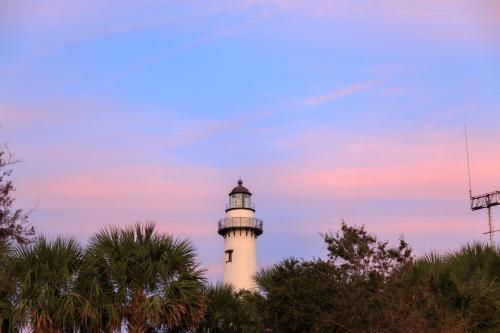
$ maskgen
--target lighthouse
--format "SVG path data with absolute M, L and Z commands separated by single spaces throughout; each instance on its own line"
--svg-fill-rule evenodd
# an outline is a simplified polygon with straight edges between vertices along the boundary
M 255 283 L 253 277 L 257 271 L 256 242 L 257 237 L 263 233 L 263 222 L 259 219 L 255 218 L 255 207 L 251 200 L 252 194 L 243 184 L 242 180 L 240 179 L 237 186 L 229 193 L 229 200 L 226 206 L 226 217 L 218 221 L 218 234 L 224 238 L 224 282 L 233 285 L 237 290 L 242 289 L 251 290 L 255 289 Z

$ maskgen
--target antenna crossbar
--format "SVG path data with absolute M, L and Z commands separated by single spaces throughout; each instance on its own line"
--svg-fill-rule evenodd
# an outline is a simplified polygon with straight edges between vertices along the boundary
M 491 233 L 493 233 L 500 232 L 500 229 L 496 229 L 498 230 L 492 230 Z M 489 230 L 488 232 L 484 232 L 483 234 L 485 235 L 490 234 Z
M 480 195 L 474 196 L 472 195 L 471 176 L 470 168 L 469 149 L 468 144 L 467 129 L 464 123 L 464 129 L 466 150 L 467 164 L 468 179 L 469 191 L 470 203 L 470 207 L 472 211 L 483 209 L 487 208 L 488 212 L 488 223 L 489 231 L 482 234 L 489 234 L 489 242 L 491 247 L 494 247 L 493 235 L 495 232 L 499 232 L 500 230 L 493 230 L 493 220 L 492 207 L 500 204 L 500 191 L 495 191 Z
M 476 210 L 492 207 L 498 205 L 500 205 L 500 191 L 494 191 L 492 192 L 476 196 L 471 196 L 471 210 L 475 211 Z

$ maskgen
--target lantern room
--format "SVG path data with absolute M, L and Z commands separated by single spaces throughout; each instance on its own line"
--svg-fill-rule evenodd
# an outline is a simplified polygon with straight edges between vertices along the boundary
M 230 210 L 237 209 L 246 209 L 250 210 L 255 211 L 255 207 L 251 201 L 252 194 L 247 188 L 243 186 L 243 183 L 241 179 L 238 179 L 238 184 L 229 194 L 229 201 L 226 205 L 226 213 Z

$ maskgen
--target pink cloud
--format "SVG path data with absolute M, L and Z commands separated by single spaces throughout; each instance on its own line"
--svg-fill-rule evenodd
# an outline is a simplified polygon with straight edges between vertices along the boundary
M 285 193 L 304 198 L 317 196 L 321 193 L 344 198 L 388 198 L 392 197 L 405 198 L 467 198 L 467 179 L 465 153 L 463 139 L 458 132 L 441 132 L 399 135 L 395 133 L 390 136 L 354 138 L 350 137 L 353 141 L 344 142 L 346 133 L 331 133 L 317 130 L 297 138 L 286 138 L 286 144 L 301 152 L 294 163 L 277 164 L 260 172 L 270 174 L 278 189 L 286 188 Z M 473 182 L 478 191 L 489 191 L 500 184 L 496 169 L 500 162 L 500 145 L 489 145 L 487 150 L 483 147 L 475 147 L 475 161 L 473 165 Z M 331 142 L 327 150 L 322 150 L 317 147 L 317 142 Z M 481 138 L 488 142 L 492 142 L 492 138 Z
M 20 178 L 16 183 L 18 190 L 16 194 L 22 207 L 28 207 L 27 202 L 34 198 L 39 200 L 31 219 L 39 234 L 75 236 L 85 242 L 89 236 L 108 225 L 129 225 L 136 222 L 151 220 L 157 224 L 158 230 L 178 237 L 190 239 L 198 250 L 202 267 L 208 267 L 207 277 L 214 281 L 221 278 L 222 260 L 222 239 L 217 233 L 217 221 L 224 216 L 224 207 L 227 193 L 232 184 L 228 183 L 223 171 L 203 166 L 177 165 L 149 165 L 99 167 L 93 170 L 87 166 L 74 172 L 60 173 L 56 171 Z
M 217 187 L 213 180 L 218 173 L 210 168 L 182 166 L 183 167 L 143 165 L 145 166 L 120 166 L 101 169 L 89 170 L 63 175 L 52 175 L 44 178 L 40 178 L 35 182 L 30 181 L 26 190 L 50 201 L 57 202 L 64 206 L 80 205 L 84 202 L 91 205 L 95 208 L 139 207 L 145 207 L 153 209 L 198 208 L 203 205 L 203 198 L 210 196 Z
M 212 179 L 215 172 L 209 169 L 186 167 L 132 166 L 130 167 L 117 167 L 106 170 L 94 170 L 59 178 L 56 183 L 44 186 L 44 194 L 59 200 L 91 200 L 98 205 L 102 204 L 111 207 L 117 207 L 131 205 L 144 206 L 155 208 L 168 208 L 177 207 L 183 202 L 193 201 L 189 205 L 194 208 L 198 206 L 202 197 L 211 189 L 205 179 Z
M 426 38 L 444 40 L 476 40 L 480 39 L 489 40 L 498 39 L 500 32 L 500 6 L 496 1 L 480 0 L 472 2 L 465 0 L 451 0 L 435 1 L 431 0 L 411 1 L 386 0 L 374 1 L 364 1 L 342 0 L 335 1 L 323 0 L 312 2 L 303 0 L 276 0 L 270 1 L 251 0 L 243 2 L 248 6 L 264 6 L 273 8 L 277 11 L 291 13 L 295 15 L 314 17 L 316 19 L 354 21 L 359 25 L 368 25 L 371 30 L 380 28 L 395 33 L 402 33 Z
M 273 220 L 261 215 L 269 229 L 281 230 L 285 225 L 290 232 L 302 235 L 307 231 L 316 235 L 344 217 L 351 223 L 370 223 L 373 232 L 407 234 L 415 239 L 423 238 L 426 230 L 446 238 L 446 229 L 455 226 L 454 232 L 466 241 L 468 233 L 480 236 L 483 231 L 483 215 L 475 213 L 473 222 L 468 215 L 467 186 L 464 145 L 461 126 L 457 131 L 438 130 L 417 132 L 393 131 L 385 135 L 352 133 L 347 130 L 326 128 L 280 135 L 278 140 L 268 144 L 281 153 L 293 153 L 289 158 L 263 164 L 251 164 L 242 171 L 254 180 L 247 183 L 256 196 L 256 201 L 268 206 L 296 209 L 309 216 L 286 216 L 286 221 Z M 222 244 L 216 232 L 216 221 L 223 216 L 226 196 L 237 174 L 229 175 L 235 171 L 191 163 L 158 162 L 146 159 L 129 163 L 130 157 L 141 156 L 148 148 L 153 156 L 170 144 L 165 143 L 168 136 L 151 138 L 133 135 L 133 144 L 123 145 L 123 149 L 107 146 L 73 146 L 74 142 L 63 142 L 56 146 L 33 145 L 31 149 L 46 157 L 44 168 L 36 168 L 32 173 L 19 178 L 17 194 L 22 203 L 31 202 L 20 207 L 30 207 L 37 198 L 39 203 L 32 219 L 42 233 L 60 233 L 85 237 L 107 224 L 128 224 L 149 218 L 155 220 L 163 231 L 184 237 L 192 237 L 197 245 L 207 239 L 214 244 Z M 486 137 L 471 130 L 471 150 L 473 158 L 473 183 L 477 192 L 493 190 L 499 179 L 497 173 L 500 162 L 500 141 L 498 136 Z M 227 122 L 182 123 L 192 131 L 179 131 L 183 126 L 175 129 L 170 148 L 203 140 L 241 125 L 241 120 Z M 408 203 L 405 208 L 395 207 L 377 211 L 372 215 L 362 204 L 399 200 Z M 437 211 L 426 210 L 429 204 L 442 203 L 458 217 L 445 217 Z M 219 254 L 204 243 L 204 262 L 212 265 L 212 258 Z M 295 225 L 309 226 L 308 230 L 295 228 L 288 220 L 296 219 Z M 69 154 L 65 161 L 71 165 L 61 165 L 60 155 Z M 23 153 L 19 156 L 32 159 L 39 156 Z M 124 133 L 113 126 L 113 132 Z M 16 171 L 16 175 L 23 172 L 23 167 Z M 140 117 L 132 121 L 146 121 Z M 343 211 L 341 205 L 350 206 Z M 273 238 L 272 230 L 268 237 Z
M 69 2 L 62 0 L 53 0 L 48 2 L 44 2 L 29 0 L 21 3 L 17 1 L 7 0 L 3 5 L 4 11 L 9 15 L 8 17 L 31 21 L 33 23 L 38 23 L 50 25 L 64 25 L 80 23 L 86 19 L 104 13 L 121 12 L 129 10 L 137 10 L 139 6 L 133 1 L 124 0 L 122 1 L 116 1 L 116 0 L 104 2 L 84 1 L 73 1 Z M 151 6 L 155 1 L 143 1 L 141 5 Z
M 114 115 L 120 113 L 120 119 L 130 121 L 130 109 L 111 102 L 100 100 L 93 100 L 85 98 L 80 99 L 61 97 L 32 101 L 28 100 L 20 102 L 18 101 L 7 103 L 0 103 L 0 111 L 1 121 L 6 127 L 15 126 L 23 127 L 32 126 L 38 128 L 46 126 L 52 126 L 64 124 L 69 125 L 78 125 L 79 122 L 89 121 L 90 117 L 98 113 L 99 116 Z
M 133 1 L 110 1 L 106 2 L 84 1 L 66 1 L 58 0 L 47 2 L 30 1 L 19 3 L 8 0 L 2 3 L 2 11 L 6 20 L 45 26 L 73 26 L 91 35 L 111 34 L 153 28 L 180 22 L 198 24 L 208 17 L 245 12 L 267 16 L 286 13 L 318 19 L 350 21 L 359 26 L 373 30 L 381 29 L 391 33 L 401 33 L 421 38 L 443 40 L 479 40 L 488 41 L 497 40 L 500 34 L 500 6 L 497 1 L 481 0 L 472 1 L 464 0 L 446 0 L 438 1 L 430 0 L 408 1 L 389 0 L 369 1 L 339 0 L 318 0 L 313 3 L 303 0 L 270 0 L 216 1 L 204 6 L 197 2 L 187 1 L 179 8 L 169 3 L 154 0 L 137 2 Z M 193 43 L 199 43 L 207 38 L 203 37 Z M 170 54 L 170 49 L 163 52 Z
M 61 101 L 53 102 L 44 103 L 44 105 L 32 104 L 0 104 L 0 114 L 3 127 L 4 126 L 35 124 L 52 123 L 75 118 L 81 115 L 80 112 L 84 106 L 83 103 L 68 103 Z M 58 112 L 55 110 L 60 110 L 62 109 L 67 112 Z

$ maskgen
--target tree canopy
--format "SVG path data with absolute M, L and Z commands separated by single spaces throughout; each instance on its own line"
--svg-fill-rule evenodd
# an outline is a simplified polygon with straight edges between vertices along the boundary
M 232 286 L 222 284 L 208 285 L 196 261 L 196 252 L 190 242 L 159 232 L 151 222 L 125 227 L 108 227 L 93 235 L 85 248 L 73 239 L 58 237 L 52 240 L 39 236 L 34 243 L 14 245 L 5 240 L 0 241 L 0 332 L 13 332 L 28 328 L 34 332 L 64 333 L 69 332 L 119 332 L 125 324 L 128 332 L 242 333 L 281 332 L 498 332 L 500 328 L 500 249 L 478 244 L 467 245 L 458 251 L 442 254 L 432 253 L 417 259 L 413 258 L 408 244 L 402 239 L 395 247 L 380 241 L 361 227 L 342 225 L 339 232 L 322 234 L 327 250 L 325 257 L 309 260 L 289 258 L 258 273 L 256 277 L 258 291 L 237 291 Z
M 16 162 L 12 157 L 6 146 L 2 145 L 0 148 L 0 239 L 16 241 L 21 244 L 26 243 L 33 239 L 34 233 L 34 228 L 29 224 L 28 215 L 21 209 L 14 207 L 14 200 L 13 193 L 16 191 L 14 185 L 10 177 L 13 171 L 11 167 Z
M 335 234 L 329 233 L 322 235 L 328 250 L 327 259 L 301 260 L 293 258 L 287 259 L 269 269 L 265 269 L 258 274 L 257 281 L 262 294 L 260 308 L 265 328 L 272 332 L 430 332 L 455 332 L 456 323 L 450 317 L 430 318 L 427 313 L 438 309 L 433 302 L 427 302 L 432 290 L 425 284 L 415 284 L 412 280 L 413 261 L 409 245 L 402 239 L 397 246 L 391 247 L 385 242 L 381 242 L 373 235 L 367 233 L 363 227 L 353 227 L 342 223 L 341 230 Z

